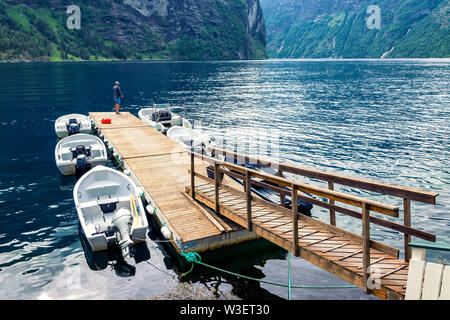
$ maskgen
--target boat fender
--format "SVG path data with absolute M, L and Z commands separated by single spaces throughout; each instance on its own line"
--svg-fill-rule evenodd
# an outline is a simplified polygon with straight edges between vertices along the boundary
M 164 225 L 161 229 L 162 230 L 160 230 L 162 234 L 165 238 L 165 239 L 170 240 L 172 236 L 172 235 L 171 231 L 167 228 L 168 227 Z
M 156 212 L 156 207 L 153 207 L 153 209 L 151 205 L 147 205 L 146 208 L 147 212 L 151 215 L 154 215 Z
M 124 170 L 123 173 L 128 176 L 132 175 L 131 174 L 129 170 Z

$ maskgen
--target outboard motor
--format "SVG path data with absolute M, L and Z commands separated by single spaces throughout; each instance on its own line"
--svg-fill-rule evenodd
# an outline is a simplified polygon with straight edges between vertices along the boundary
M 80 133 L 80 131 L 81 123 L 78 123 L 76 119 L 74 118 L 70 119 L 69 120 L 67 127 L 68 135 L 70 136 L 74 134 Z
M 160 110 L 155 113 L 157 114 L 154 114 L 155 118 L 154 122 L 155 121 L 157 122 L 166 121 L 170 121 L 172 118 L 172 114 L 168 111 L 164 110 Z
M 88 157 L 85 154 L 81 154 L 77 156 L 76 161 L 76 174 L 79 178 L 80 177 L 85 173 L 91 169 L 91 165 L 88 161 Z
M 72 157 L 77 159 L 76 160 L 76 165 L 75 163 L 76 170 L 76 174 L 79 178 L 80 177 L 85 173 L 91 169 L 91 165 L 88 160 L 89 160 L 91 154 L 90 149 L 82 145 L 78 145 L 75 149 L 72 149 Z
M 133 219 L 130 211 L 126 208 L 122 208 L 115 212 L 112 218 L 112 224 L 119 230 L 120 236 L 119 246 L 122 251 L 123 258 L 130 257 L 134 257 L 134 244 L 130 237 L 130 231 Z

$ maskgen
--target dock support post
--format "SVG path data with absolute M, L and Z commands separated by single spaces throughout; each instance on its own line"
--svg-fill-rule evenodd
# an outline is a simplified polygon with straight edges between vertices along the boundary
M 219 167 L 218 163 L 214 163 L 214 172 L 215 190 L 215 209 L 216 213 L 219 213 L 219 186 L 220 182 L 219 177 L 220 173 L 219 171 Z
M 404 225 L 407 227 L 411 227 L 411 203 L 410 199 L 403 199 L 404 211 Z M 411 237 L 410 235 L 405 233 L 404 236 L 404 243 L 405 261 L 408 263 L 411 257 L 411 247 L 410 249 L 409 244 L 411 241 Z
M 191 151 L 190 157 L 191 155 L 191 195 L 194 200 L 195 200 L 195 169 L 194 160 L 195 158 L 193 153 Z
M 246 173 L 245 177 L 246 195 L 247 215 L 247 227 L 249 231 L 252 231 L 252 217 L 251 198 L 251 175 L 247 170 Z
M 370 220 L 370 210 L 368 204 L 363 202 L 362 205 L 362 243 L 363 255 L 362 259 L 363 265 L 363 288 L 364 292 L 369 293 L 371 289 L 368 284 L 370 275 Z
M 285 198 L 284 194 L 280 193 L 280 205 L 283 207 L 285 207 Z M 282 170 L 279 169 L 277 173 L 278 176 L 281 177 L 283 176 L 283 174 Z
M 297 191 L 297 187 L 293 183 L 291 187 L 292 189 L 292 209 L 293 229 L 293 238 L 294 254 L 295 256 L 299 256 L 299 248 L 298 227 L 298 208 Z
M 335 210 L 330 209 L 329 211 L 330 217 L 330 224 L 334 226 L 336 226 L 336 221 Z M 334 183 L 332 181 L 328 181 L 328 186 L 329 190 L 334 190 Z M 335 203 L 335 201 L 331 199 L 330 198 L 329 203 L 332 205 L 336 204 Z

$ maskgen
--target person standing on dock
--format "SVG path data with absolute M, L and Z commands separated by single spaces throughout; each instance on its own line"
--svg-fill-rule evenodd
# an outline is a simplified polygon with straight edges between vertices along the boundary
M 124 97 L 121 91 L 119 86 L 119 82 L 117 81 L 116 80 L 115 85 L 113 88 L 114 98 L 115 104 L 115 108 L 116 114 L 120 114 L 119 111 L 121 99 L 122 98 Z

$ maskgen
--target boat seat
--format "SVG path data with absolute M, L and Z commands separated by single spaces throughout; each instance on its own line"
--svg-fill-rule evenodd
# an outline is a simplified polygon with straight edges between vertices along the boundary
M 96 201 L 91 201 L 80 205 L 80 209 L 81 209 L 85 218 L 91 218 L 96 219 L 101 218 L 102 221 L 103 219 L 103 217 L 102 212 Z
M 111 197 L 111 195 L 106 195 L 108 196 L 98 196 L 97 204 L 100 208 L 101 210 L 104 214 L 108 213 L 113 212 L 116 210 L 117 204 L 119 201 L 120 200 L 116 197 Z
M 101 196 L 106 195 L 113 194 L 120 188 L 120 184 L 116 182 L 110 181 L 99 181 L 92 184 L 88 187 L 86 188 L 86 192 L 91 196 Z

